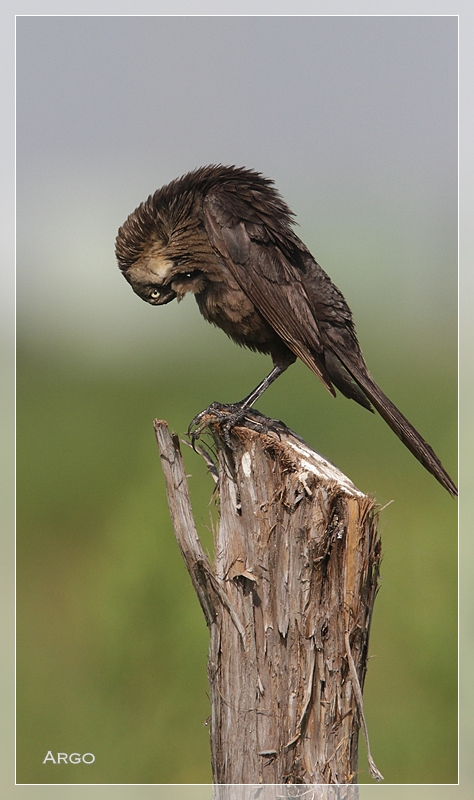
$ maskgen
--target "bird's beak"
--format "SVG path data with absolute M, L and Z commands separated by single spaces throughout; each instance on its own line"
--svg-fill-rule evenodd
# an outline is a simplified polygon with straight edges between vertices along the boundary
M 164 286 L 159 290 L 160 294 L 159 297 L 153 299 L 153 305 L 163 305 L 169 303 L 177 297 L 177 293 L 169 286 Z

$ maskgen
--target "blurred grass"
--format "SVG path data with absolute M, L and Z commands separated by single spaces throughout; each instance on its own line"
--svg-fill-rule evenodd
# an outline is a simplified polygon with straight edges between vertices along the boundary
M 197 356 L 196 348 L 181 358 L 162 352 L 142 369 L 124 361 L 121 370 L 96 369 L 53 344 L 45 348 L 26 340 L 18 347 L 18 783 L 205 783 L 211 781 L 208 729 L 204 723 L 210 712 L 206 674 L 208 632 L 173 536 L 151 422 L 158 415 L 182 434 L 192 416 L 212 400 L 235 401 L 249 392 L 269 366 L 268 360 L 239 350 L 216 331 L 216 346 Z M 449 783 L 457 781 L 457 567 L 456 504 L 410 455 L 382 421 L 342 398 L 331 400 L 308 370 L 298 363 L 263 396 L 258 409 L 283 420 L 347 473 L 363 491 L 375 492 L 380 505 L 396 500 L 381 513 L 380 524 L 384 554 L 381 586 L 375 607 L 365 701 L 373 755 L 387 783 Z M 456 460 L 456 365 L 450 349 L 431 351 L 422 337 L 409 344 L 392 340 L 375 337 L 365 355 L 378 382 L 429 441 L 453 474 Z M 200 458 L 184 447 L 195 515 L 206 548 L 212 550 L 209 515 L 213 484 Z M 95 753 L 93 766 L 42 765 L 47 751 Z M 360 782 L 370 782 L 361 736 Z

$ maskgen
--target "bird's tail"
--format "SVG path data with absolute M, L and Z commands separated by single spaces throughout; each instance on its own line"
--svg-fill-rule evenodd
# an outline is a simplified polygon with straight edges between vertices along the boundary
M 457 488 L 432 449 L 411 424 L 379 388 L 364 365 L 357 365 L 343 353 L 338 352 L 337 356 L 362 390 L 385 421 L 405 445 L 420 462 L 447 490 L 453 497 L 458 495 Z

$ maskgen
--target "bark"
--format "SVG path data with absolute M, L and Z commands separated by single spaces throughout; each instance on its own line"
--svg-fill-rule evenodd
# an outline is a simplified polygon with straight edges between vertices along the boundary
M 165 423 L 154 421 L 164 469 L 170 509 L 178 542 L 210 628 L 208 673 L 211 695 L 211 745 L 213 778 L 215 784 L 357 784 L 357 748 L 359 727 L 363 721 L 362 691 L 367 665 L 369 631 L 379 569 L 380 547 L 376 526 L 377 518 L 374 500 L 357 490 L 350 480 L 283 425 L 250 412 L 246 426 L 231 429 L 232 450 L 225 444 L 219 422 L 211 416 L 203 420 L 212 434 L 217 455 L 220 522 L 215 539 L 215 563 L 211 566 L 200 544 L 192 516 L 186 480 L 177 438 L 171 439 Z M 373 777 L 381 779 L 368 751 Z
M 359 800 L 359 787 L 353 784 L 347 785 L 297 785 L 293 784 L 277 785 L 229 785 L 215 784 L 213 791 L 213 800 L 296 800 L 300 798 L 304 800 Z

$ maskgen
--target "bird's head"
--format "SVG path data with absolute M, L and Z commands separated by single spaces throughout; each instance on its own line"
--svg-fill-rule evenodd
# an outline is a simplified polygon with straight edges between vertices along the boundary
M 188 291 L 197 294 L 204 288 L 205 283 L 202 272 L 192 264 L 192 259 L 174 257 L 173 253 L 155 243 L 140 256 L 134 264 L 124 271 L 124 276 L 131 286 L 135 293 L 145 301 L 153 305 L 164 305 L 176 298 L 180 301 Z
M 159 193 L 156 193 L 134 211 L 119 230 L 116 242 L 116 254 L 119 266 L 124 276 L 136 294 L 151 305 L 163 305 L 177 298 L 179 302 L 187 292 L 198 294 L 206 285 L 200 257 L 202 253 L 202 234 L 199 229 L 198 218 L 189 213 L 190 209 L 185 206 L 181 215 L 177 215 L 174 207 L 170 209 L 169 204 L 159 203 Z

